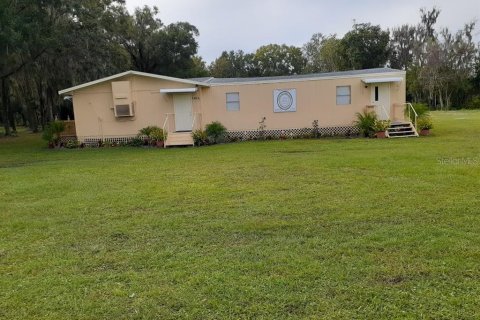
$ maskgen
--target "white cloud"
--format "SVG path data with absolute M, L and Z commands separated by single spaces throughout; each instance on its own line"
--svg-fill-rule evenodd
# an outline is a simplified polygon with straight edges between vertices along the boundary
M 343 0 L 329 1 L 301 0 L 292 1 L 282 0 L 267 0 L 263 1 L 247 0 L 242 1 L 218 0 L 204 0 L 200 1 L 184 0 L 127 0 L 127 6 L 131 12 L 136 7 L 146 5 L 156 5 L 160 11 L 160 19 L 165 23 L 180 21 L 188 21 L 200 30 L 199 45 L 199 53 L 208 63 L 218 57 L 223 50 L 234 50 L 241 49 L 247 52 L 253 51 L 260 46 L 271 43 L 283 43 L 300 46 L 310 39 L 312 33 L 321 32 L 325 34 L 335 33 L 342 35 L 350 29 L 354 19 L 358 22 L 369 22 L 389 28 L 406 23 L 415 24 L 419 22 L 419 8 L 424 7 L 429 8 L 436 6 L 442 10 L 437 27 L 448 27 L 454 30 L 461 28 L 464 23 L 476 19 L 480 13 L 480 0 L 408 0 L 398 1 L 388 0 L 380 1 L 376 0 L 352 1 Z M 480 41 L 480 25 L 476 33 L 476 39 Z

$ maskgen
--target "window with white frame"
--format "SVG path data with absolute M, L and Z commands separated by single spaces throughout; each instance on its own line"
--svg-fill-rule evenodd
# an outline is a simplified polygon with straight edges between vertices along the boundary
M 227 111 L 239 111 L 240 107 L 240 102 L 239 93 L 237 92 L 232 92 L 230 93 L 226 93 L 226 105 Z
M 351 103 L 351 86 L 337 86 L 336 89 L 336 104 L 339 105 L 350 105 Z

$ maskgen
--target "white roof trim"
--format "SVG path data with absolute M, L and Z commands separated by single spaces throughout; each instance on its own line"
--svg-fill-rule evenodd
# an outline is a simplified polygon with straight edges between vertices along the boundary
M 198 88 L 194 87 L 195 88 L 189 88 L 171 89 L 160 89 L 160 93 L 167 93 L 165 94 L 174 93 L 194 93 L 198 91 Z
M 182 83 L 201 86 L 209 87 L 209 84 L 206 83 L 183 79 L 172 77 L 147 73 L 135 71 L 128 71 L 121 73 L 100 79 L 69 88 L 62 90 L 58 91 L 59 95 L 70 93 L 77 90 L 91 86 L 104 82 L 110 81 L 118 78 L 130 75 L 142 76 L 151 78 L 164 80 Z
M 366 84 L 384 83 L 401 82 L 403 81 L 403 78 L 397 77 L 392 77 L 388 78 L 375 78 L 363 79 L 362 81 Z

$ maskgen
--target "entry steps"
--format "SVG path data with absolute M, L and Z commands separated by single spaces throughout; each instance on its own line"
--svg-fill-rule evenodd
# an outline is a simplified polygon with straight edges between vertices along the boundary
M 192 136 L 192 132 L 172 132 L 168 133 L 167 138 L 164 144 L 165 147 L 176 146 L 192 146 L 194 145 L 194 141 Z
M 417 130 L 416 130 L 414 125 L 410 122 L 393 122 L 387 130 L 387 137 L 392 138 L 400 138 L 417 137 L 419 136 Z

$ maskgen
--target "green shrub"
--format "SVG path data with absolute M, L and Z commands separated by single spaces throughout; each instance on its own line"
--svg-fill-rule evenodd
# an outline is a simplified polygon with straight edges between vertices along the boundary
M 65 145 L 66 148 L 71 149 L 75 149 L 80 147 L 80 144 L 78 140 L 74 139 L 70 140 L 69 139 Z
M 425 115 L 428 115 L 430 111 L 428 105 L 424 103 L 414 103 L 412 105 L 416 112 L 419 118 Z M 405 110 L 404 110 L 406 119 L 410 114 L 410 121 L 413 123 L 415 120 L 415 115 L 411 110 L 409 106 L 405 106 Z
M 372 111 L 365 110 L 361 113 L 356 113 L 356 117 L 357 119 L 354 123 L 354 124 L 359 130 L 361 134 L 365 137 L 373 137 L 376 132 L 375 129 L 375 125 L 377 121 L 377 117 L 376 113 Z
M 42 135 L 42 138 L 47 141 L 47 142 L 52 143 L 56 146 L 59 146 L 61 137 L 61 133 L 65 130 L 65 126 L 64 122 L 60 121 L 53 121 L 48 124 L 45 129 Z
M 139 147 L 144 145 L 144 141 L 143 139 L 139 137 L 136 137 L 132 139 L 127 143 L 128 146 L 135 147 Z
M 155 127 L 149 132 L 151 133 L 147 136 L 150 138 L 151 142 L 164 141 L 166 140 L 167 136 L 166 131 L 165 133 L 163 129 L 156 127 Z
M 207 145 L 208 143 L 208 136 L 206 132 L 206 131 L 200 129 L 198 130 L 197 130 L 192 133 L 192 137 L 194 141 L 194 144 L 197 146 Z
M 375 132 L 384 132 L 390 127 L 391 123 L 391 121 L 389 120 L 377 120 L 376 122 L 375 120 L 374 128 Z
M 143 128 L 140 130 L 138 135 L 141 136 L 145 136 L 149 137 L 153 131 L 161 129 L 159 127 L 155 126 L 149 126 L 144 128 Z
M 225 141 L 226 135 L 226 128 L 220 122 L 216 121 L 206 125 L 206 127 L 205 131 L 207 135 L 209 141 L 213 143 L 220 143 Z
M 428 130 L 433 128 L 433 123 L 430 116 L 428 115 L 422 115 L 422 116 L 418 118 L 417 123 L 418 128 L 421 130 Z
M 480 96 L 473 96 L 467 103 L 466 108 L 469 109 L 480 109 Z

